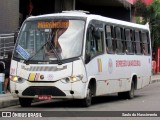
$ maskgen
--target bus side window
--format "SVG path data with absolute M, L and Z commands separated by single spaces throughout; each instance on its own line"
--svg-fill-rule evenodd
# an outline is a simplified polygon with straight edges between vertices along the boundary
M 126 43 L 126 53 L 132 53 L 133 52 L 132 49 L 132 44 L 131 39 L 132 31 L 129 29 L 125 29 L 125 33 Z
M 121 35 L 122 47 L 122 53 L 125 53 L 126 51 L 126 46 L 125 33 L 125 29 L 123 28 L 121 28 Z
M 113 26 L 111 26 L 111 36 L 112 40 L 113 52 L 114 54 L 116 51 L 117 46 L 116 43 L 116 36 L 115 27 Z
M 115 28 L 116 35 L 116 39 L 117 47 L 116 52 L 119 53 L 123 53 L 123 48 L 122 39 L 122 35 L 121 37 L 122 33 L 121 35 L 121 29 L 118 27 Z
M 147 42 L 148 50 L 148 54 L 150 54 L 150 43 L 149 36 L 149 32 L 146 32 Z
M 93 41 L 91 40 L 92 38 L 91 34 L 92 36 L 91 32 L 92 32 L 90 28 L 88 28 L 87 33 L 86 39 L 86 43 L 85 56 L 85 62 L 86 64 L 90 61 L 91 57 L 91 46 L 93 46 Z
M 95 37 L 94 38 L 94 34 L 93 36 L 95 41 L 96 50 L 96 54 L 94 55 L 97 55 L 103 53 L 103 48 L 104 50 L 103 45 L 104 47 L 103 43 L 104 39 L 104 35 L 103 31 L 98 28 L 98 31 L 97 31 L 99 34 L 99 38 Z
M 136 47 L 135 38 L 135 30 L 132 30 L 131 34 L 131 38 L 132 50 L 133 55 L 136 51 Z
M 136 54 L 141 54 L 140 41 L 139 31 L 135 31 L 135 47 L 136 45 L 135 50 Z
M 100 29 L 98 32 L 100 33 L 99 38 L 95 37 L 93 33 L 94 33 L 94 29 L 90 28 L 88 28 L 86 39 L 86 52 L 85 50 L 86 54 L 85 59 L 86 59 L 86 63 L 88 63 L 91 59 L 100 54 L 103 53 L 103 48 L 104 50 L 103 45 L 104 36 L 103 38 L 104 35 L 102 30 L 101 32 Z
M 142 49 L 142 53 L 145 55 L 148 55 L 148 49 L 147 36 L 146 32 L 142 32 L 141 36 L 142 40 L 142 47 L 141 45 Z
M 110 26 L 106 26 L 105 28 L 106 42 L 106 52 L 109 53 L 113 53 L 113 44 L 111 31 L 111 27 Z

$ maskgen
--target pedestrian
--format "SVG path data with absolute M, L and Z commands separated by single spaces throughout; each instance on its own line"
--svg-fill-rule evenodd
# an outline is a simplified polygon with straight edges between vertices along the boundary
M 5 68 L 4 71 L 5 75 L 4 86 L 4 93 L 8 93 L 6 92 L 10 91 L 10 86 L 9 85 L 10 83 L 9 78 L 10 68 L 12 53 L 11 52 L 9 53 L 8 54 L 8 58 L 4 60 L 5 64 Z
M 3 73 L 4 71 L 4 66 L 3 61 L 0 61 L 0 73 Z

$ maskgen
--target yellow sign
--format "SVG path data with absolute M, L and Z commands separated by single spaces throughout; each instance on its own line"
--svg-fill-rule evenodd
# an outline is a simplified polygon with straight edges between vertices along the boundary
M 30 73 L 29 76 L 28 80 L 29 78 L 29 81 L 38 81 L 40 74 L 41 73 Z
M 101 59 L 97 59 L 98 67 L 98 72 L 102 72 L 102 63 Z
M 30 73 L 29 77 L 29 81 L 34 81 L 36 73 Z

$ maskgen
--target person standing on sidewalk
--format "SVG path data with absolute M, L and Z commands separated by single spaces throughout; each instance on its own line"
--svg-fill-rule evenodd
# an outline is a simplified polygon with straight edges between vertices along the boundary
M 8 58 L 4 60 L 5 64 L 5 68 L 4 71 L 5 75 L 4 86 L 4 93 L 6 93 L 11 90 L 10 89 L 9 82 L 10 84 L 9 79 L 10 68 L 12 53 L 11 52 L 9 53 L 8 54 Z

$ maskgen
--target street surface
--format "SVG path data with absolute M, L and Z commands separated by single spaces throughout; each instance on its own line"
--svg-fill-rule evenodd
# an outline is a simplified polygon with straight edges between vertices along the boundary
M 140 90 L 138 90 L 134 93 L 136 94 L 134 99 L 130 100 L 126 99 L 122 99 L 118 98 L 117 94 L 115 94 L 93 98 L 93 102 L 92 106 L 88 108 L 84 108 L 80 106 L 79 102 L 75 100 L 71 100 L 54 102 L 53 101 L 47 102 L 33 103 L 31 107 L 27 108 L 23 108 L 19 106 L 21 105 L 4 108 L 0 109 L 0 111 L 30 111 L 28 112 L 35 111 L 65 111 L 67 112 L 72 111 L 72 115 L 70 116 L 77 116 L 79 117 L 59 117 L 53 118 L 55 119 L 76 120 L 84 119 L 84 116 L 83 118 L 79 118 L 80 116 L 77 115 L 76 111 L 113 111 L 113 115 L 114 113 L 114 111 L 160 111 L 160 82 L 158 83 L 159 82 L 151 84 L 150 85 Z M 85 119 L 90 120 L 96 120 L 100 119 L 109 120 L 115 119 L 113 120 L 124 120 L 122 119 L 128 120 L 132 120 L 137 119 L 133 117 L 129 118 L 119 117 L 109 117 L 111 118 L 105 117 L 100 118 L 98 117 L 85 117 Z M 156 120 L 160 119 L 160 118 L 156 117 L 142 117 L 140 118 L 136 118 L 139 120 Z M 40 119 L 45 119 L 50 120 L 54 117 L 48 117 L 44 118 L 37 118 Z M 17 118 L 10 118 L 10 119 L 14 120 L 13 119 L 17 120 Z M 0 119 L 4 119 L 6 118 L 2 118 Z M 27 118 L 28 120 L 31 118 Z

